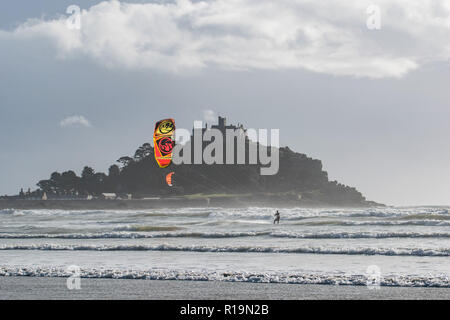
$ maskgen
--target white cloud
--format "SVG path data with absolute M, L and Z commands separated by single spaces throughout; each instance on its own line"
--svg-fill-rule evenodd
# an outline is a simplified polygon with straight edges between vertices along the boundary
M 67 29 L 65 17 L 49 21 L 37 20 L 26 22 L 9 35 L 21 39 L 40 37 L 48 38 L 56 45 L 57 55 L 64 58 L 87 56 L 109 67 L 140 69 L 160 69 L 172 72 L 182 72 L 187 69 L 205 68 L 210 66 L 236 70 L 249 69 L 303 69 L 326 74 L 376 78 L 385 77 L 400 77 L 426 63 L 449 60 L 450 54 L 450 3 L 445 0 L 376 0 L 381 9 L 381 30 L 368 30 L 366 26 L 366 9 L 373 1 L 358 0 L 323 1 L 305 0 L 216 0 L 195 2 L 181 0 L 171 3 L 128 4 L 113 0 L 97 4 L 81 12 L 81 30 Z
M 60 121 L 60 126 L 63 127 L 77 127 L 75 126 L 82 127 L 91 127 L 91 124 L 84 116 L 80 115 L 73 115 L 75 116 L 70 116 L 65 118 Z
M 212 110 L 203 110 L 203 117 L 205 121 L 206 122 L 211 124 L 211 123 L 215 122 L 217 118 L 215 112 Z

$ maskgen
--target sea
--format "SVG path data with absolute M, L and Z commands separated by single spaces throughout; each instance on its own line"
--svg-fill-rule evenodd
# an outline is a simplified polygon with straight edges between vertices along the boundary
M 7 209 L 0 210 L 0 276 L 61 277 L 77 276 L 87 278 L 211 281 L 368 286 L 369 289 L 387 286 L 418 287 L 450 287 L 450 207 L 424 207 L 412 207 L 340 208 L 301 208 L 279 209 L 281 215 L 280 224 L 273 224 L 275 208 L 222 208 L 218 207 L 134 210 L 29 210 Z

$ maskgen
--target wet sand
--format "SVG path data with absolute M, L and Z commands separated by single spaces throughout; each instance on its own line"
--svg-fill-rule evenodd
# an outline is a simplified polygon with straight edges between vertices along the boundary
M 309 299 L 313 300 L 320 299 L 349 299 L 353 300 L 364 299 L 450 299 L 450 288 L 388 287 L 381 287 L 377 289 L 370 289 L 365 286 L 304 285 L 291 284 L 228 282 L 206 281 L 152 280 L 118 279 L 81 279 L 81 290 L 68 290 L 66 283 L 67 278 L 35 277 L 0 277 L 0 299 L 161 299 L 165 300 L 182 299 L 198 300 L 221 299 L 229 300 L 238 299 L 247 299 L 254 300 L 263 299 L 286 300 Z

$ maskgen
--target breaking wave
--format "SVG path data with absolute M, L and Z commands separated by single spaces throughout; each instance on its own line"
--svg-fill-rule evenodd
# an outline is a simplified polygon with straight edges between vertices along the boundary
M 353 232 L 355 233 L 347 232 L 311 233 L 300 234 L 298 233 L 283 232 L 269 234 L 273 237 L 288 238 L 311 239 L 376 239 L 399 238 L 450 238 L 450 233 L 444 232 L 429 233 L 411 232 Z
M 102 214 L 114 216 L 115 215 L 124 215 L 135 218 L 144 217 L 207 217 L 213 212 L 209 211 L 195 210 L 190 210 L 187 208 L 184 210 L 175 209 L 172 211 L 158 211 L 154 212 L 148 211 L 138 211 L 130 209 L 128 210 L 73 210 L 51 209 L 17 209 L 10 208 L 6 209 L 0 209 L 0 214 L 20 216 L 24 215 L 49 216 L 58 216 L 79 215 Z
M 0 233 L 0 239 L 135 239 L 168 238 L 227 238 L 250 237 L 262 237 L 264 236 L 278 238 L 305 239 L 377 239 L 400 238 L 450 238 L 450 232 L 354 232 L 326 232 L 312 233 L 282 232 L 260 231 L 224 232 L 182 232 L 178 231 L 174 232 L 160 232 L 166 230 L 178 229 L 171 227 L 145 227 L 139 228 L 123 228 L 129 231 L 131 230 L 139 230 L 140 232 L 115 232 L 93 233 L 69 233 L 39 234 L 16 234 Z M 156 231 L 153 233 L 141 233 L 141 231 Z
M 127 231 L 148 232 L 168 231 L 172 231 L 181 230 L 185 228 L 173 226 L 161 226 L 141 225 L 132 225 L 130 226 L 126 226 L 114 228 L 115 231 Z
M 30 244 L 28 245 L 1 245 L 0 250 L 34 250 L 77 251 L 173 251 L 196 252 L 209 252 L 216 253 L 220 252 L 235 253 L 282 253 L 305 254 L 329 254 L 352 255 L 375 255 L 398 256 L 450 256 L 450 248 L 436 248 L 432 249 L 424 248 L 384 248 L 362 247 L 355 248 L 335 247 L 317 247 L 307 246 L 290 248 L 245 246 L 214 246 L 192 245 L 188 246 L 163 244 L 159 245 L 84 245 L 38 244 Z
M 356 274 L 325 274 L 303 273 L 272 273 L 244 272 L 228 271 L 214 272 L 210 271 L 164 270 L 153 269 L 147 270 L 130 270 L 94 268 L 81 268 L 80 273 L 81 278 L 137 279 L 152 280 L 208 281 L 237 282 L 264 283 L 307 284 L 338 285 L 349 285 L 364 286 L 368 284 L 368 279 L 366 275 Z M 446 288 L 450 287 L 450 283 L 448 277 L 444 275 L 425 276 L 413 275 L 398 276 L 396 275 L 388 275 L 381 277 L 379 285 L 384 286 L 419 287 L 441 287 Z M 0 267 L 0 276 L 56 277 L 68 277 L 74 275 L 65 268 L 31 267 Z
M 126 210 L 114 209 L 103 210 L 97 209 L 80 209 L 72 210 L 52 209 L 14 209 L 12 208 L 0 209 L 0 214 L 31 215 L 67 215 L 90 214 L 125 214 L 134 217 L 169 217 L 173 216 L 194 217 L 240 218 L 255 219 L 273 218 L 273 208 L 261 208 L 255 207 L 235 209 L 231 208 L 217 208 L 209 207 L 207 208 L 200 208 L 164 209 L 156 210 L 152 209 L 146 210 L 142 210 L 124 209 Z M 283 219 L 290 220 L 320 217 L 393 217 L 414 216 L 426 218 L 431 215 L 449 216 L 449 207 L 383 207 L 381 208 L 347 209 L 293 208 L 282 210 Z
M 450 226 L 450 221 L 443 221 L 435 219 L 418 220 L 414 219 L 409 221 L 388 220 L 368 221 L 362 221 L 340 220 L 330 220 L 312 221 L 308 221 L 293 223 L 294 225 L 315 226 L 328 226 L 326 225 L 335 226 Z

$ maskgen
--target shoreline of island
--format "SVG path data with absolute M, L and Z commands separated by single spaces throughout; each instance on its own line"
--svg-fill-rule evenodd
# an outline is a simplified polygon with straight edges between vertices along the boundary
M 87 200 L 83 199 L 77 200 L 72 199 L 66 200 L 39 200 L 17 199 L 0 199 L 0 209 L 17 209 L 28 210 L 49 209 L 72 210 L 124 210 L 143 209 L 166 208 L 205 207 L 227 207 L 231 208 L 256 207 L 291 208 L 295 207 L 316 208 L 357 208 L 380 207 L 385 207 L 385 205 L 372 202 L 339 205 L 339 204 L 315 202 L 316 201 L 300 200 L 279 199 L 267 197 L 263 198 L 257 197 L 253 198 L 249 197 L 212 197 L 205 196 L 194 198 L 172 197 L 148 199 L 119 199 L 113 200 L 97 199 Z

